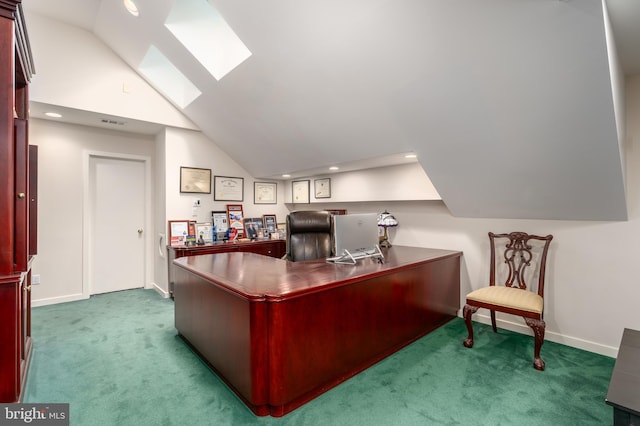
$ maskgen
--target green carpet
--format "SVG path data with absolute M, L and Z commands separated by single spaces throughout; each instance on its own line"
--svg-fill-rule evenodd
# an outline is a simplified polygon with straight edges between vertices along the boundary
M 542 355 L 547 367 L 543 373 L 532 369 L 533 338 L 502 330 L 494 334 L 489 326 L 475 324 L 476 336 L 474 349 L 463 348 L 466 329 L 461 319 L 456 319 L 353 378 L 282 418 L 255 417 L 240 401 L 177 336 L 173 318 L 173 302 L 150 290 L 131 290 L 92 297 L 88 300 L 34 308 L 32 314 L 32 333 L 34 349 L 24 402 L 38 403 L 69 402 L 71 425 L 464 425 L 612 425 L 612 410 L 604 401 L 615 359 L 548 342 L 543 345 Z

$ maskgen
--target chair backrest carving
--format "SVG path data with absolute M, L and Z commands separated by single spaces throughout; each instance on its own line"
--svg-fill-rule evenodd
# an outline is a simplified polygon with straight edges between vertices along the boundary
M 542 236 L 532 235 L 522 232 L 515 232 L 500 234 L 489 233 L 491 251 L 490 286 L 496 285 L 496 266 L 499 261 L 506 265 L 504 285 L 508 287 L 515 287 L 526 290 L 528 277 L 538 277 L 537 288 L 537 293 L 543 297 L 547 254 L 553 235 Z M 500 241 L 505 241 L 500 260 L 497 259 L 497 247 Z M 533 242 L 540 242 L 534 246 Z

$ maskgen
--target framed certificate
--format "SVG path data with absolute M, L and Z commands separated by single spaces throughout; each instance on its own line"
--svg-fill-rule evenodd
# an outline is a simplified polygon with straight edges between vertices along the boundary
M 318 179 L 314 180 L 314 184 L 315 198 L 331 198 L 331 182 L 330 178 L 325 178 L 323 179 Z
M 277 196 L 277 183 L 259 182 L 254 182 L 254 204 L 276 204 Z
M 214 201 L 243 201 L 244 189 L 244 178 L 238 177 L 214 176 Z
M 309 193 L 310 193 L 310 180 L 304 180 L 300 181 L 292 181 L 292 203 L 309 203 L 310 201 Z
M 194 168 L 186 167 L 180 167 L 180 193 L 211 193 L 211 169 Z

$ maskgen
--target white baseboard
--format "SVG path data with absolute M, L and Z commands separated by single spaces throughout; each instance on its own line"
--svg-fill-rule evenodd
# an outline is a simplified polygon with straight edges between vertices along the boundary
M 157 292 L 164 298 L 168 298 L 170 297 L 170 293 L 159 286 L 155 283 L 151 283 L 151 288 L 155 290 Z
M 91 296 L 86 296 L 81 293 L 76 294 L 40 299 L 33 299 L 30 306 L 35 307 L 44 306 L 63 303 L 84 300 L 88 299 Z M 149 289 L 152 289 L 159 293 L 163 298 L 169 298 L 170 294 L 154 283 L 150 283 L 152 284 L 146 287 Z
M 31 307 L 36 307 L 49 305 L 63 303 L 89 299 L 81 293 L 78 294 L 76 294 L 56 297 L 48 298 L 33 300 L 31 302 Z
M 606 356 L 616 358 L 618 352 L 618 348 L 605 345 L 561 334 L 547 329 L 545 332 L 545 340 L 554 342 Z M 524 319 L 520 324 L 515 322 L 507 321 L 496 317 L 496 324 L 498 328 L 504 329 L 522 334 L 533 336 L 533 331 L 524 323 Z M 473 315 L 473 321 L 479 322 L 491 326 L 491 316 L 477 313 Z M 458 316 L 463 317 L 460 311 Z

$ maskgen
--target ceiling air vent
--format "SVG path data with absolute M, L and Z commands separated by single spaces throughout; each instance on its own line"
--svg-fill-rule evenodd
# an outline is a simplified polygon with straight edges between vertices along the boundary
M 101 119 L 101 122 L 104 124 L 117 125 L 124 125 L 125 123 L 120 121 L 109 119 Z

